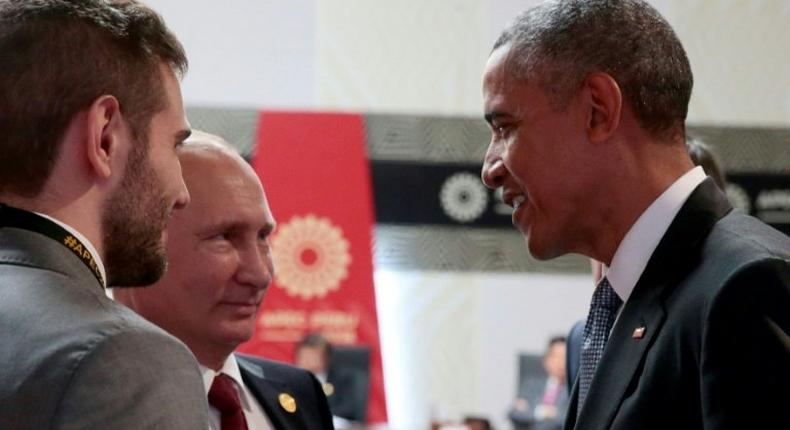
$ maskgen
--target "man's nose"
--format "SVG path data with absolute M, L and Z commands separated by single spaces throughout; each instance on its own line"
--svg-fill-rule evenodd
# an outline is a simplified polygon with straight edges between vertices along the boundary
M 188 205 L 191 199 L 188 189 L 182 177 L 180 183 L 180 187 L 174 206 L 175 209 L 181 209 Z
M 180 160 L 178 160 L 176 173 L 178 190 L 177 191 L 176 199 L 174 203 L 174 209 L 182 209 L 187 206 L 191 199 L 189 191 L 184 179 L 183 175 L 183 171 Z
M 237 280 L 241 283 L 253 286 L 259 289 L 268 287 L 273 277 L 273 267 L 271 255 L 267 250 L 262 250 L 255 244 L 242 252 L 240 266 L 237 275 Z
M 492 142 L 489 147 L 486 153 L 481 174 L 482 181 L 488 188 L 495 189 L 501 187 L 503 184 L 506 173 L 506 169 L 502 160 L 498 145 Z

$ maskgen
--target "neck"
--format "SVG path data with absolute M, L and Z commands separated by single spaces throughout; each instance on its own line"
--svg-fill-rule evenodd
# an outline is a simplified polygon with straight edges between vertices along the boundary
M 228 357 L 232 354 L 235 348 L 231 348 L 226 346 L 207 346 L 195 347 L 194 344 L 187 343 L 187 344 L 199 363 L 203 366 L 218 372 L 223 366 Z
M 645 142 L 637 146 L 639 150 L 619 151 L 614 155 L 607 172 L 601 175 L 607 186 L 599 188 L 606 191 L 596 200 L 597 210 L 589 212 L 593 214 L 596 236 L 586 243 L 594 244 L 583 254 L 609 265 L 620 243 L 636 221 L 655 200 L 680 177 L 694 167 L 683 145 L 677 145 L 664 142 Z
M 0 194 L 0 201 L 14 207 L 25 210 L 44 214 L 68 225 L 76 230 L 91 242 L 101 257 L 105 261 L 101 229 L 103 204 L 106 197 L 106 187 L 96 184 L 89 175 L 74 175 L 74 166 L 79 162 L 74 155 L 74 151 L 66 151 L 64 146 L 60 151 L 66 155 L 65 159 L 57 161 L 44 186 L 40 192 L 31 197 L 8 193 Z
M 100 210 L 82 198 L 66 203 L 59 203 L 45 192 L 35 198 L 28 198 L 6 195 L 0 197 L 0 201 L 10 206 L 29 211 L 44 214 L 70 226 L 84 236 L 96 249 L 103 260 L 104 258 L 101 236 L 101 223 Z

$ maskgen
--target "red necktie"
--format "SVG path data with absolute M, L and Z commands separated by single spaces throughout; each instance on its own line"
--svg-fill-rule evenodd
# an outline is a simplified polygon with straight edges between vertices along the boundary
M 208 398 L 209 404 L 218 410 L 221 416 L 221 430 L 248 430 L 246 421 L 235 384 L 232 378 L 225 374 L 218 374 L 215 378 L 209 391 Z

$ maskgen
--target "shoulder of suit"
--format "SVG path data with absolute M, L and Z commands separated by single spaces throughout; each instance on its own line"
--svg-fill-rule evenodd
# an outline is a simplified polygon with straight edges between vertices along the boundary
M 247 354 L 234 353 L 240 368 L 243 371 L 248 370 L 244 368 L 251 365 L 253 366 L 257 366 L 263 369 L 264 373 L 270 376 L 276 376 L 288 378 L 294 378 L 298 377 L 305 378 L 310 378 L 310 373 L 309 372 L 296 366 L 281 362 Z
M 715 224 L 708 238 L 708 247 L 741 259 L 756 260 L 770 258 L 778 258 L 790 261 L 790 237 L 784 234 L 754 217 L 745 214 L 735 209 Z
M 26 333 L 46 332 L 49 339 L 59 339 L 43 347 L 22 337 L 24 332 L 19 333 L 22 343 L 19 349 L 32 348 L 31 354 L 43 355 L 52 354 L 68 360 L 78 360 L 95 352 L 108 353 L 130 344 L 156 345 L 159 349 L 184 354 L 191 354 L 182 342 L 121 304 L 109 299 L 93 278 L 74 277 L 57 272 L 52 269 L 13 268 L 3 274 L 14 280 L 3 286 L 7 299 L 0 306 L 4 319 L 15 320 L 16 324 L 29 327 Z M 151 354 L 150 350 L 124 348 L 131 356 Z M 37 313 L 28 313 L 29 306 L 35 306 Z M 26 303 L 24 307 L 14 306 L 14 303 Z M 106 345 L 114 345 L 109 348 L 102 348 Z
M 727 297 L 748 297 L 758 294 L 764 294 L 781 284 L 780 277 L 790 273 L 790 238 L 757 219 L 734 210 L 727 214 L 714 225 L 706 238 L 702 248 L 699 261 L 683 281 L 684 287 L 676 291 L 674 303 L 687 311 L 675 313 L 691 315 L 700 310 L 707 313 L 712 304 L 719 302 L 725 292 Z
M 76 277 L 85 282 L 95 283 L 95 279 L 89 269 L 76 258 L 74 254 L 54 240 L 39 233 L 11 227 L 5 227 L 0 230 L 0 264 L 7 264 L 30 268 L 42 269 L 38 276 L 67 277 Z
M 86 356 L 95 355 L 109 357 L 117 360 L 119 366 L 130 367 L 151 367 L 153 371 L 158 366 L 165 366 L 172 363 L 182 366 L 189 365 L 197 369 L 197 363 L 187 346 L 181 341 L 161 328 L 150 322 L 119 303 L 109 299 L 101 301 L 104 307 L 103 312 L 86 321 L 90 326 L 83 331 L 93 340 L 84 343 L 86 350 Z

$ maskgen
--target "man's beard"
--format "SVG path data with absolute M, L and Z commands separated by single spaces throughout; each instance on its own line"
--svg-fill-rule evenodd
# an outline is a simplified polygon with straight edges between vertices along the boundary
M 166 254 L 162 241 L 162 232 L 166 228 L 169 209 L 163 193 L 161 181 L 151 166 L 148 157 L 148 142 L 137 141 L 131 151 L 127 165 L 118 190 L 107 200 L 102 217 L 103 241 L 108 281 L 108 286 L 145 286 L 153 284 L 165 273 L 167 263 Z

